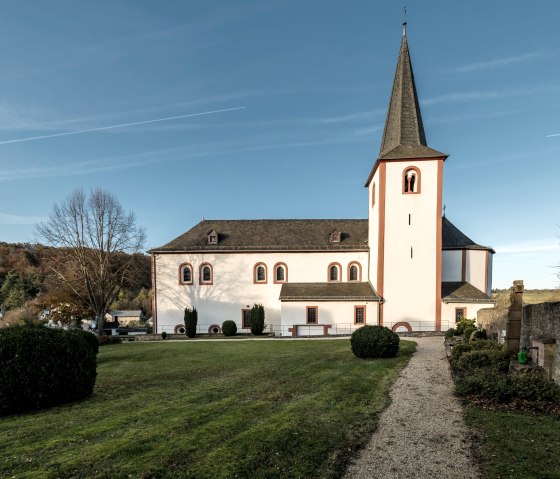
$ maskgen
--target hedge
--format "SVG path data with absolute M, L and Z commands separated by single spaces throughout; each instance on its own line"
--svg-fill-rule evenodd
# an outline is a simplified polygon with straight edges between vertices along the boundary
M 0 415 L 29 411 L 75 401 L 90 396 L 94 388 L 96 377 L 96 354 L 92 343 L 82 334 L 75 331 L 70 332 L 60 329 L 52 329 L 42 326 L 11 326 L 0 330 L 0 411 Z

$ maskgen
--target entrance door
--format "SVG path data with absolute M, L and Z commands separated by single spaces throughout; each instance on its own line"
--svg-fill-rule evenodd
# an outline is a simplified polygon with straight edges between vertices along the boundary
M 250 329 L 251 327 L 251 310 L 249 309 L 242 309 L 242 329 Z

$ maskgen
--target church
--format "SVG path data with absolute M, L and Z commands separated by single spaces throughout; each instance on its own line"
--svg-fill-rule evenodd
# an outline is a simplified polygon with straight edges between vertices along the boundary
M 365 182 L 368 193 L 368 219 L 204 220 L 167 244 L 151 251 L 154 333 L 184 332 L 183 316 L 185 307 L 197 307 L 199 333 L 218 332 L 224 320 L 235 320 L 239 332 L 250 332 L 250 310 L 253 304 L 262 304 L 265 308 L 267 331 L 279 336 L 324 336 L 350 333 L 366 324 L 387 326 L 394 331 L 442 331 L 451 327 L 462 318 L 475 318 L 478 310 L 493 304 L 491 293 L 493 248 L 475 243 L 442 214 L 442 190 L 444 163 L 449 155 L 428 147 L 415 84 L 408 44 L 405 23 L 380 151 Z

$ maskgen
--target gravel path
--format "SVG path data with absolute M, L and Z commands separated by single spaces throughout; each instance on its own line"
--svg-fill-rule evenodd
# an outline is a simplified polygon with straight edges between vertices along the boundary
M 441 337 L 409 338 L 418 344 L 417 351 L 395 383 L 391 392 L 392 404 L 382 413 L 378 427 L 367 445 L 350 465 L 346 474 L 346 479 L 439 478 L 478 479 L 480 475 L 471 455 L 471 445 L 467 429 L 464 423 L 461 406 L 453 394 L 453 384 Z

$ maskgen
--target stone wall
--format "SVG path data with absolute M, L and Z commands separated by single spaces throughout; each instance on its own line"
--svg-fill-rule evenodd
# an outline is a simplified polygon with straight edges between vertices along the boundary
M 560 302 L 547 302 L 543 303 L 526 305 L 523 308 L 523 315 L 521 333 L 521 340 L 520 347 L 531 347 L 531 338 L 556 338 L 560 343 Z
M 504 307 L 496 307 L 492 308 L 485 308 L 478 311 L 477 316 L 477 325 L 483 329 L 485 329 L 489 337 L 500 340 L 502 339 L 503 333 L 506 329 L 506 325 L 508 317 L 508 308 Z

